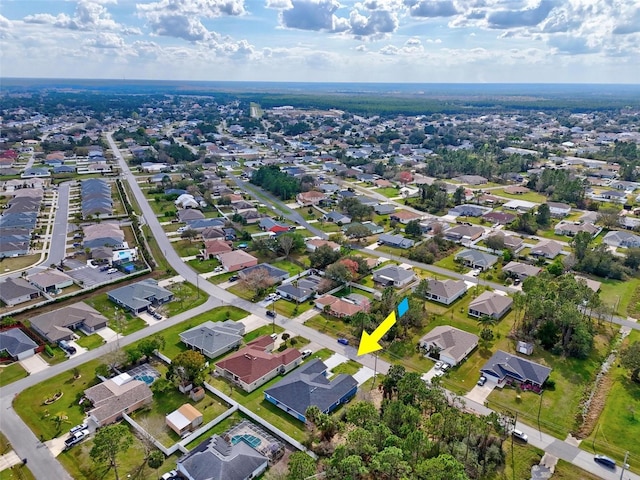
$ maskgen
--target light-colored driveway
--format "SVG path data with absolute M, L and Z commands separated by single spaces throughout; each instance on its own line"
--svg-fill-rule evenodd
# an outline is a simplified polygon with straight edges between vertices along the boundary
M 70 359 L 72 357 L 78 356 L 86 352 L 88 350 L 87 349 L 81 346 L 74 340 L 69 340 L 68 343 L 72 346 L 76 348 L 76 353 L 72 355 L 70 355 Z
M 368 367 L 363 366 L 360 370 L 353 375 L 354 379 L 357 381 L 359 386 L 366 382 L 368 380 L 373 377 L 374 373 L 374 370 Z
M 158 286 L 165 288 L 174 284 L 181 283 L 185 281 L 185 280 L 182 276 L 178 275 L 167 279 L 161 280 L 158 282 Z
M 4 455 L 0 456 L 0 471 L 8 469 L 17 464 L 21 463 L 22 461 L 16 453 L 12 450 Z
M 442 375 L 442 372 L 434 366 L 428 371 L 424 373 L 421 377 L 426 383 L 430 383 L 433 378 L 437 376 Z
M 245 325 L 245 332 L 250 332 L 268 323 L 266 320 L 254 314 L 251 314 L 246 317 L 238 321 Z
M 96 330 L 96 333 L 102 337 L 105 341 L 106 342 L 111 342 L 116 340 L 117 338 L 117 332 L 108 327 L 105 327 L 98 330 Z
M 147 312 L 142 312 L 138 314 L 138 317 L 142 319 L 147 325 L 153 325 L 164 320 L 164 316 L 162 319 L 158 320 L 152 316 L 152 315 Z
M 496 383 L 487 381 L 484 386 L 480 386 L 476 385 L 472 390 L 465 395 L 465 399 L 466 398 L 480 404 L 484 404 L 486 399 L 496 386 Z
M 39 355 L 37 354 L 19 362 L 22 366 L 29 374 L 33 374 L 47 369 L 50 365 Z
M 48 448 L 53 456 L 56 457 L 65 450 L 65 440 L 71 435 L 67 433 L 58 437 L 45 442 L 46 447 Z
M 333 354 L 333 355 L 326 360 L 324 362 L 327 367 L 328 370 L 331 370 L 338 365 L 342 363 L 348 362 L 348 358 L 340 354 L 336 353 Z

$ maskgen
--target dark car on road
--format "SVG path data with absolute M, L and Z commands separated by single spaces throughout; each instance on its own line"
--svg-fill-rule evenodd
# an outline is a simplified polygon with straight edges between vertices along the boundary
M 349 343 L 348 339 L 342 337 L 337 339 L 337 342 L 343 345 L 349 345 Z
M 611 458 L 604 455 L 596 454 L 594 457 L 594 461 L 605 467 L 613 469 L 615 469 L 616 465 L 616 464 L 615 460 L 611 459 Z
M 268 317 L 272 317 L 275 318 L 277 314 L 276 313 L 275 311 L 269 310 L 266 313 L 266 314 Z

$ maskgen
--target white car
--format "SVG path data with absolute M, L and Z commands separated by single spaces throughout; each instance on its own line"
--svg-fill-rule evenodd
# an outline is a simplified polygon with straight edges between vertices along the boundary
M 163 480 L 169 480 L 177 476 L 177 472 L 176 470 L 172 470 L 162 475 L 161 478 Z
M 304 349 L 301 353 L 302 358 L 304 359 L 310 356 L 313 352 L 311 350 L 307 349 L 305 351 Z
M 515 438 L 519 439 L 524 442 L 528 442 L 528 436 L 523 432 L 519 430 L 515 429 L 512 432 L 512 436 Z
M 437 370 L 440 370 L 442 367 L 444 363 L 440 361 L 439 361 L 437 362 L 436 363 L 434 368 Z

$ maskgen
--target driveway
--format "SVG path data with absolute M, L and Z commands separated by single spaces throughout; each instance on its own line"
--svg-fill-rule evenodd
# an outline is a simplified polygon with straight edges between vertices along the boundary
M 87 351 L 89 351 L 87 349 L 81 346 L 74 340 L 69 340 L 68 343 L 72 346 L 76 348 L 76 353 L 70 355 L 70 358 L 81 355 Z
M 96 284 L 114 280 L 125 276 L 125 274 L 119 271 L 112 274 L 107 274 L 106 271 L 100 271 L 100 269 L 90 267 L 85 263 L 74 260 L 66 260 L 65 265 L 72 269 L 64 273 L 66 273 L 75 279 L 81 282 L 84 287 L 90 287 Z
M 328 370 L 331 370 L 338 365 L 342 363 L 348 362 L 348 358 L 340 354 L 336 353 L 333 354 L 333 355 L 326 360 L 324 362 L 327 367 Z
M 30 357 L 20 361 L 20 363 L 25 370 L 30 374 L 33 374 L 47 369 L 50 365 L 38 354 L 37 354 Z
M 482 405 L 484 405 L 485 400 L 497 385 L 493 382 L 487 381 L 484 386 L 480 386 L 476 385 L 472 390 L 465 395 L 465 399 L 466 398 Z
M 249 332 L 255 330 L 260 327 L 267 324 L 268 322 L 262 318 L 254 314 L 250 314 L 250 315 L 238 321 L 245 325 L 245 332 Z
M 433 378 L 437 376 L 441 376 L 442 374 L 441 370 L 435 368 L 435 366 L 430 369 L 430 370 L 426 372 L 421 376 L 422 380 L 426 383 L 430 383 Z
M 105 327 L 95 331 L 100 336 L 107 342 L 115 341 L 117 338 L 117 332 L 108 327 Z
M 354 379 L 357 381 L 359 386 L 366 382 L 368 380 L 373 377 L 374 373 L 374 370 L 368 367 L 363 367 L 353 375 Z

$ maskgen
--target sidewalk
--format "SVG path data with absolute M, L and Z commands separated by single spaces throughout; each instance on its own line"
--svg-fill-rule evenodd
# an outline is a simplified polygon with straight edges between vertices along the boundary
M 8 469 L 15 465 L 22 463 L 22 461 L 15 452 L 16 451 L 11 450 L 10 452 L 4 455 L 0 456 L 0 471 Z

